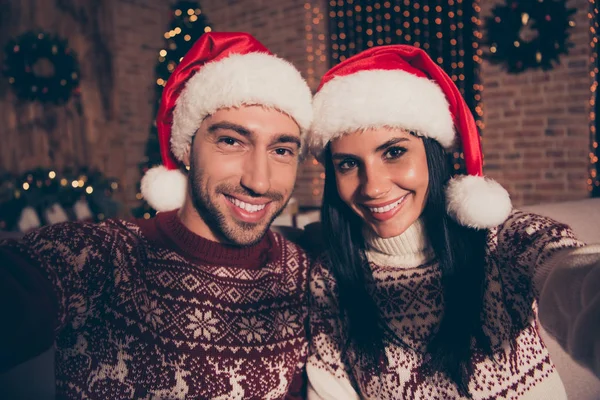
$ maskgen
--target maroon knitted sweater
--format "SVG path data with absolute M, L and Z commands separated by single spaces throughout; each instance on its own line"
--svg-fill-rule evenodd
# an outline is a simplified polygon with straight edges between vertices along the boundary
M 19 241 L 9 240 L 0 244 L 0 304 L 6 326 L 10 327 L 0 345 L 0 371 L 40 353 L 55 341 L 57 397 L 73 399 L 202 399 L 281 399 L 294 390 L 307 355 L 306 327 L 307 256 L 298 246 L 270 231 L 258 245 L 242 248 L 215 243 L 193 234 L 180 221 L 175 212 L 160 213 L 154 220 L 129 222 L 113 220 L 98 224 L 64 223 L 37 231 Z

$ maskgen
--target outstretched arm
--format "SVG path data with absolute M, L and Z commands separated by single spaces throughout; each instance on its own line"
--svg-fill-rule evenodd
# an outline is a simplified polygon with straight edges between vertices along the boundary
M 531 303 L 536 299 L 538 303 L 538 318 L 544 327 L 570 355 L 574 360 L 591 369 L 600 377 L 600 245 L 587 245 L 577 239 L 569 227 L 546 217 L 517 211 L 512 214 L 503 225 L 498 228 L 498 251 L 506 266 L 502 271 L 504 280 L 511 288 L 510 298 L 524 318 L 527 312 L 531 312 Z

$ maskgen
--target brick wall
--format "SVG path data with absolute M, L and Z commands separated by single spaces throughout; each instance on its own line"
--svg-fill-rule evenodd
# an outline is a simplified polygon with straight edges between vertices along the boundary
M 589 62 L 590 50 L 589 41 L 588 0 L 570 0 L 567 6 L 577 8 L 577 13 L 573 16 L 576 26 L 571 29 L 571 41 L 574 45 L 556 68 L 547 72 L 539 70 L 525 72 L 518 75 L 509 75 L 498 66 L 483 62 L 481 73 L 483 86 L 484 116 L 483 146 L 485 157 L 485 172 L 506 187 L 512 196 L 514 205 L 519 205 L 584 198 L 589 195 L 586 186 L 588 175 L 588 156 L 590 144 L 588 119 L 590 91 Z M 490 14 L 494 5 L 501 1 L 482 1 L 482 18 Z

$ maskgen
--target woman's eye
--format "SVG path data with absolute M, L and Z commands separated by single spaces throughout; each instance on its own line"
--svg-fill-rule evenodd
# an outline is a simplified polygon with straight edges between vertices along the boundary
M 407 150 L 401 147 L 391 147 L 386 151 L 384 155 L 386 159 L 395 159 L 401 157 L 406 151 Z
M 346 171 L 351 169 L 355 167 L 357 164 L 358 163 L 354 160 L 344 160 L 338 164 L 338 169 L 342 171 Z

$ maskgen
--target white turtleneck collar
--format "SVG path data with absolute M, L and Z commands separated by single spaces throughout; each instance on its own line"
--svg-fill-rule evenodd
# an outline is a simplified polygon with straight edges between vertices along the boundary
M 369 261 L 381 266 L 391 266 L 401 268 L 414 268 L 424 264 L 430 261 L 434 258 L 434 254 L 425 234 L 425 229 L 423 221 L 419 219 L 400 235 L 389 238 L 382 238 L 376 235 L 370 227 L 365 227 L 363 232 L 367 245 L 366 255 Z

